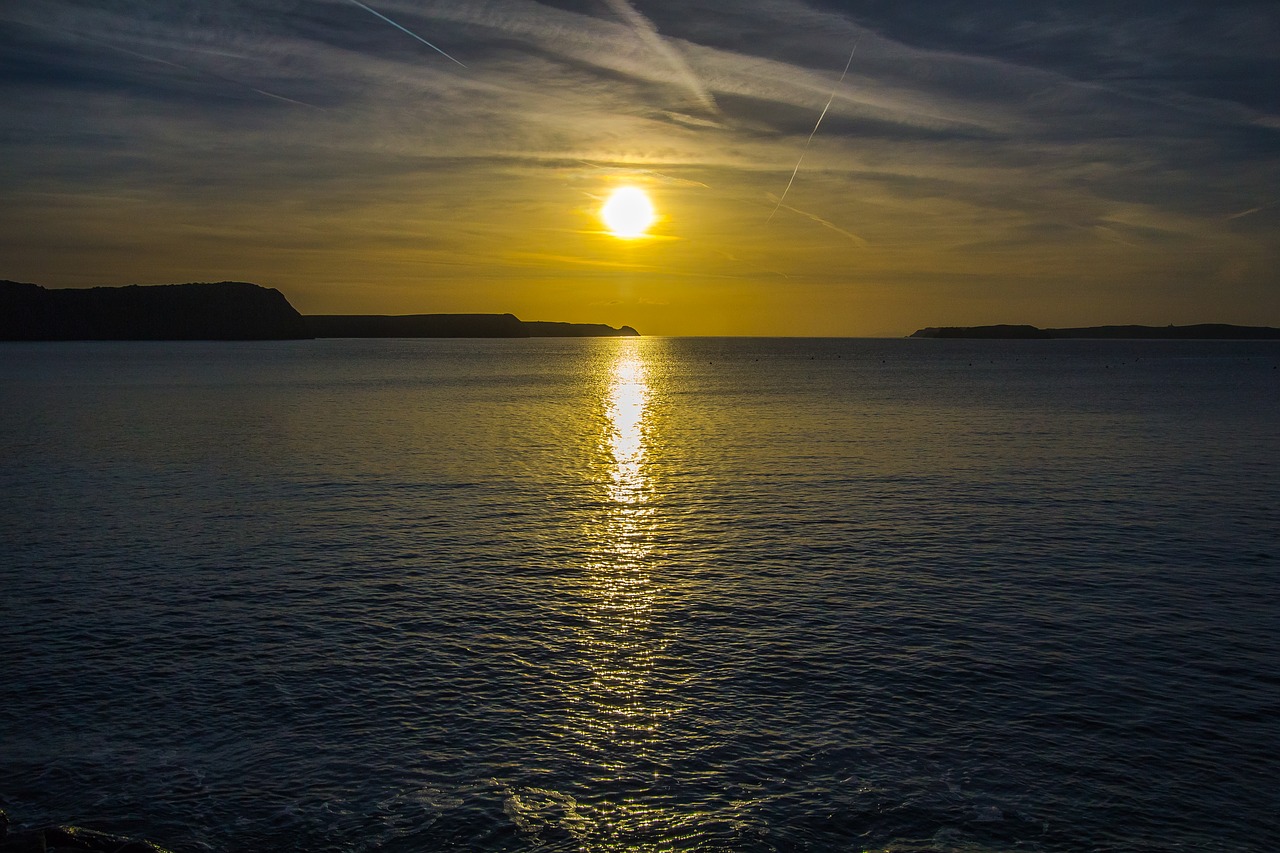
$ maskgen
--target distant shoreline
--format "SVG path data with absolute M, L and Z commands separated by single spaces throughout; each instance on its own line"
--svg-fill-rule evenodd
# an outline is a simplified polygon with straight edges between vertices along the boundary
M 245 282 L 230 282 L 111 287 L 49 289 L 35 284 L 0 280 L 0 341 L 177 340 L 288 340 L 326 338 L 508 338 L 640 336 L 634 328 L 582 323 L 523 321 L 511 314 L 317 315 L 301 315 L 280 291 Z
M 523 321 L 511 314 L 420 314 L 416 315 L 301 315 L 312 338 L 427 338 L 450 337 L 481 338 L 584 337 L 639 336 L 638 332 L 630 326 L 614 328 L 604 324 L 592 324 L 539 321 Z
M 1088 327 L 1058 328 L 1040 328 L 1029 325 L 998 325 L 960 327 L 927 327 L 918 330 L 908 337 L 943 339 L 1007 339 L 1012 340 L 1075 339 L 1180 340 L 1280 340 L 1280 328 L 1247 326 L 1227 324 L 1200 324 L 1177 326 L 1112 325 Z

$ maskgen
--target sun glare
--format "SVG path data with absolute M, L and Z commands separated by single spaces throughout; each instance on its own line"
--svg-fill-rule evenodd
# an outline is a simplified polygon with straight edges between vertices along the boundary
M 601 219 L 615 237 L 629 239 L 643 236 L 654 221 L 655 213 L 651 201 L 643 191 L 634 187 L 621 187 L 613 192 L 600 211 Z

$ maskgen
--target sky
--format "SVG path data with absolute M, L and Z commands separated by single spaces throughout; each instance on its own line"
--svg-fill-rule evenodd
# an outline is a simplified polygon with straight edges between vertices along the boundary
M 0 15 L 0 277 L 58 287 L 238 280 L 279 288 L 302 313 L 512 312 L 523 319 L 630 324 L 645 334 L 898 336 L 924 326 L 1022 322 L 1045 326 L 1219 322 L 1280 326 L 1280 3 L 1003 0 L 468 0 L 4 0 Z M 598 210 L 618 186 L 643 188 L 660 217 L 645 239 L 618 239 L 602 226 Z

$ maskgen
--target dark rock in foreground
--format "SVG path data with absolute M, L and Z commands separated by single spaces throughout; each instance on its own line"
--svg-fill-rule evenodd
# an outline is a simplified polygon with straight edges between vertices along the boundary
M 0 810 L 0 853 L 59 853 L 63 851 L 90 851 L 94 853 L 169 853 L 165 849 L 148 841 L 138 840 L 74 826 L 61 826 L 19 831 L 9 831 L 9 821 L 4 812 Z
M 304 319 L 312 336 L 319 338 L 426 338 L 449 337 L 482 338 L 575 337 L 622 336 L 639 334 L 627 325 L 618 330 L 603 324 L 581 324 L 558 322 L 524 322 L 510 314 L 422 314 L 418 315 L 308 315 Z
M 952 339 L 1136 339 L 1187 340 L 1237 340 L 1280 339 L 1280 328 L 1244 326 L 1225 324 L 1197 324 L 1185 326 L 1168 326 L 1116 325 L 1089 327 L 1041 329 L 1030 325 L 997 325 L 966 327 L 928 327 L 915 331 L 910 337 Z
M 0 280 L 0 340 L 238 340 L 295 339 L 311 337 L 302 318 L 279 291 L 244 282 L 197 283 L 153 286 L 99 287 L 84 289 L 47 289 L 37 285 Z

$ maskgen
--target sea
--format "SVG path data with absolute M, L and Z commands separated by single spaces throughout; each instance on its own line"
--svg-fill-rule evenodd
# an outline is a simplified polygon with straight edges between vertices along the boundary
M 1280 342 L 693 338 L 588 339 L 10 343 L 0 345 L 0 804 L 16 828 L 68 823 L 152 841 L 176 853 L 263 851 L 743 851 L 910 851 L 914 853 L 1259 853 L 1280 848 Z

